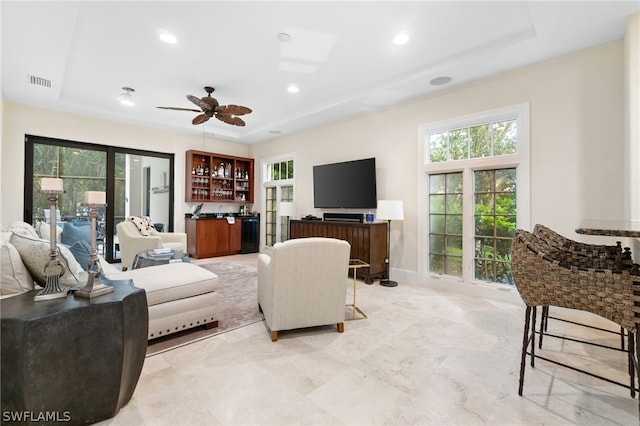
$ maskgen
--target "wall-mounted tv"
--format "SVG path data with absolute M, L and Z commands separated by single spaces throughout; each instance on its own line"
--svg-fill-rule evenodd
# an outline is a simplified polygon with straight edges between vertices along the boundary
M 376 167 L 374 158 L 365 159 L 313 166 L 314 208 L 360 208 L 364 209 L 375 208 L 377 204 Z

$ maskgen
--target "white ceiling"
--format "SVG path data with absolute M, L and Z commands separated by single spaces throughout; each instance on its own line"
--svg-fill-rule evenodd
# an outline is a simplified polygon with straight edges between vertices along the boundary
M 241 143 L 253 143 L 289 133 L 530 64 L 622 38 L 628 16 L 640 10 L 640 1 L 501 1 L 497 2 L 475 1 L 357 1 L 353 2 L 269 1 L 122 1 L 1 1 L 1 83 L 4 100 L 170 130 L 202 134 L 204 128 L 190 124 L 197 113 L 156 109 L 156 105 L 196 108 L 184 95 L 205 96 L 204 86 L 211 85 L 220 104 L 241 104 L 254 110 L 245 117 L 246 127 L 232 126 L 212 118 L 204 126 L 205 133 Z M 117 101 L 124 85 L 135 89 L 135 107 L 124 107 Z M 159 29 L 171 31 L 179 41 L 174 45 L 163 44 L 156 35 Z M 404 29 L 411 38 L 404 46 L 392 45 L 393 36 Z M 52 88 L 31 85 L 28 75 L 52 80 Z M 439 76 L 451 76 L 451 84 L 433 87 L 429 82 Z M 285 31 L 292 36 L 289 42 L 278 41 L 277 34 Z M 287 86 L 293 82 L 301 90 L 295 95 L 287 93 Z

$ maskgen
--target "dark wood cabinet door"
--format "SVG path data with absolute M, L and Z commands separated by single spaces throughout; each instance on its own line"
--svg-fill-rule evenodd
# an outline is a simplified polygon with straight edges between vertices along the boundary
M 241 233 L 242 228 L 241 224 L 241 220 L 236 220 L 234 224 L 229 224 L 229 251 L 232 253 L 236 253 L 241 251 L 241 246 L 242 242 Z
M 187 248 L 189 256 L 196 258 L 203 258 L 220 256 L 239 253 L 241 250 L 241 220 L 237 220 L 232 224 L 228 223 L 226 219 L 185 219 L 185 227 L 187 235 Z

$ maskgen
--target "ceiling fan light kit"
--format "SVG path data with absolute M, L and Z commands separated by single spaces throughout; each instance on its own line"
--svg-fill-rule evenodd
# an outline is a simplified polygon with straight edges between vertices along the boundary
M 133 106 L 135 105 L 132 98 L 132 94 L 135 90 L 133 88 L 127 87 L 122 87 L 122 88 L 125 92 L 120 95 L 120 103 L 126 106 Z
M 210 95 L 215 89 L 210 86 L 205 86 L 204 89 L 208 95 L 201 98 L 191 95 L 186 95 L 187 99 L 200 108 L 200 110 L 188 108 L 172 107 L 165 107 L 159 106 L 158 109 L 164 109 L 182 111 L 189 111 L 201 113 L 192 119 L 192 124 L 197 125 L 201 124 L 207 121 L 212 117 L 231 125 L 240 126 L 245 126 L 245 121 L 238 116 L 249 114 L 253 111 L 250 108 L 238 105 L 219 105 L 219 102 Z

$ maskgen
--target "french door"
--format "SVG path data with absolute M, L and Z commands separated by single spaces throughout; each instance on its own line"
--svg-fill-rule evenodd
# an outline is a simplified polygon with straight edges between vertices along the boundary
M 149 215 L 155 223 L 162 224 L 165 231 L 172 232 L 174 225 L 174 154 L 138 150 L 27 135 L 25 139 L 25 168 L 23 221 L 33 224 L 41 220 L 46 222 L 45 211 L 49 208 L 46 196 L 40 193 L 40 180 L 44 177 L 54 177 L 63 178 L 65 192 L 58 197 L 59 223 L 89 221 L 89 210 L 82 206 L 85 191 L 100 191 L 106 193 L 107 206 L 98 210 L 98 236 L 103 255 L 108 262 L 119 261 L 119 249 L 115 225 L 131 215 Z

